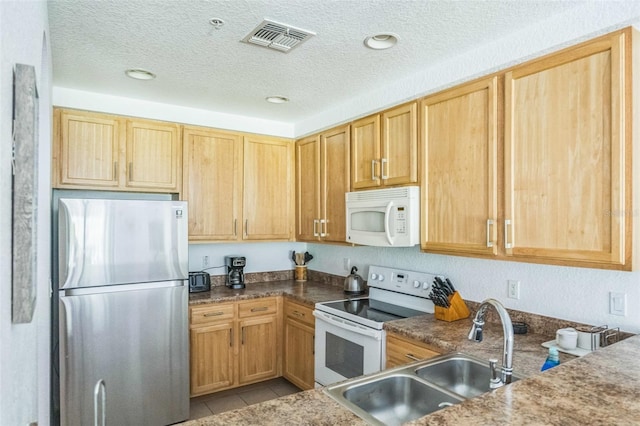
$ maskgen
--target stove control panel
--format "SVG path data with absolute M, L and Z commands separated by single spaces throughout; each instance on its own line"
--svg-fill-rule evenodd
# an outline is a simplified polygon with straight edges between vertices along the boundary
M 367 286 L 426 298 L 430 293 L 432 284 L 436 276 L 440 277 L 444 279 L 442 275 L 424 272 L 412 271 L 398 269 L 380 266 L 370 265 Z

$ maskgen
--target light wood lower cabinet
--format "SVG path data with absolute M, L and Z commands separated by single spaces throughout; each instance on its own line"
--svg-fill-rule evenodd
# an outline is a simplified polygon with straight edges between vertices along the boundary
M 410 363 L 416 361 L 434 357 L 440 355 L 440 353 L 431 349 L 428 345 L 423 343 L 406 337 L 391 333 L 387 333 L 386 342 L 386 368 L 390 368 Z
M 286 379 L 300 388 L 305 390 L 314 388 L 314 353 L 315 331 L 315 322 L 311 308 L 295 302 L 285 299 L 284 306 L 284 361 L 283 374 Z
M 191 383 L 190 390 L 191 396 L 196 396 L 236 387 L 277 377 L 281 375 L 282 358 L 281 353 L 282 343 L 281 296 L 234 303 L 210 304 L 190 307 L 190 373 Z

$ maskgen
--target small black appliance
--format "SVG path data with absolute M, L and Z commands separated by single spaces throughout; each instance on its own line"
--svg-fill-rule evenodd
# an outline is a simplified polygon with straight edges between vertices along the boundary
M 227 268 L 226 281 L 226 286 L 233 289 L 241 289 L 245 288 L 244 277 L 244 268 L 246 265 L 246 258 L 242 256 L 225 256 L 225 263 Z
M 211 283 L 209 274 L 205 272 L 189 272 L 189 292 L 192 293 L 209 291 Z

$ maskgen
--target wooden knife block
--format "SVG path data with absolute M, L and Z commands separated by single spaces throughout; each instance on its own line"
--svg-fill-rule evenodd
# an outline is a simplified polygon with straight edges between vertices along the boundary
M 435 310 L 434 314 L 436 319 L 445 321 L 450 322 L 458 320 L 467 318 L 470 316 L 470 312 L 468 308 L 463 300 L 457 291 L 448 297 L 450 304 L 449 308 L 445 308 L 437 306 L 435 306 Z

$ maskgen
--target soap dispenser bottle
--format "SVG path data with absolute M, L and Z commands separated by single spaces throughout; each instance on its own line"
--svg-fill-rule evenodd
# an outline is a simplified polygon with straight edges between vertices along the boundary
M 550 347 L 548 356 L 541 369 L 541 371 L 544 371 L 560 364 L 559 357 L 558 349 L 555 347 Z

